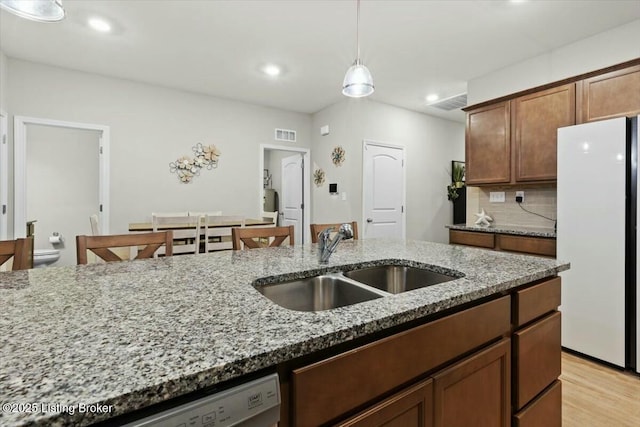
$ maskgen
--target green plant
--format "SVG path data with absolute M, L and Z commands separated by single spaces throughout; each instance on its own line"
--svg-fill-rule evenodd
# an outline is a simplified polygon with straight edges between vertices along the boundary
M 454 185 L 456 184 L 451 184 L 447 186 L 448 196 L 448 200 L 452 201 L 456 200 L 459 196 L 458 192 L 457 191 L 457 187 Z
M 465 165 L 462 163 L 453 163 L 452 168 L 452 181 L 456 183 L 459 183 L 463 182 L 464 177 L 465 173 Z

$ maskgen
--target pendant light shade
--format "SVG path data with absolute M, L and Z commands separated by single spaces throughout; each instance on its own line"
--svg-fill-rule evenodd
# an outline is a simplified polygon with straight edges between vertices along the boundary
M 359 25 L 360 1 L 357 0 L 357 30 L 356 34 L 357 48 L 356 59 L 354 63 L 347 71 L 344 78 L 342 92 L 345 96 L 352 97 L 365 97 L 371 95 L 375 89 L 372 76 L 368 68 L 360 61 L 359 36 Z
M 0 8 L 1 8 L 20 17 L 35 21 L 44 22 L 54 22 L 62 20 L 65 16 L 65 12 L 63 8 L 60 0 L 0 0 Z
M 354 97 L 363 97 L 371 95 L 375 89 L 372 76 L 367 67 L 361 63 L 358 58 L 355 63 L 347 71 L 344 79 L 342 92 L 345 96 Z

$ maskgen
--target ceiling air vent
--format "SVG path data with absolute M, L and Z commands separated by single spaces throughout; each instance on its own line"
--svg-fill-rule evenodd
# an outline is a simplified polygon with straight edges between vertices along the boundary
M 275 140 L 282 141 L 292 142 L 296 142 L 296 131 L 292 130 L 282 129 L 275 128 Z
M 436 101 L 427 106 L 438 108 L 443 110 L 448 111 L 459 109 L 465 107 L 467 104 L 467 93 L 456 95 L 451 97 Z

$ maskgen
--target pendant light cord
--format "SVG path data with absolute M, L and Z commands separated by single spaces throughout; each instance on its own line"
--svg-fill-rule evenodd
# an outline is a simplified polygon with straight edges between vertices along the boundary
M 356 36 L 357 48 L 356 65 L 360 63 L 360 57 L 359 38 L 359 26 L 360 6 L 360 0 L 357 0 L 357 32 Z

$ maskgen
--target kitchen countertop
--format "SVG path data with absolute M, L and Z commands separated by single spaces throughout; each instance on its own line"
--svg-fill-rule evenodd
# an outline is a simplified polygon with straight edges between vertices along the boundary
M 0 273 L 0 333 L 4 341 L 0 349 L 0 402 L 15 404 L 10 409 L 32 410 L 45 408 L 46 412 L 7 412 L 5 405 L 0 416 L 0 425 L 85 425 L 131 411 L 326 348 L 552 275 L 569 268 L 567 263 L 551 259 L 482 250 L 477 248 L 424 242 L 368 239 L 341 243 L 327 266 L 318 263 L 315 245 L 234 251 L 126 262 L 67 267 L 57 267 Z M 264 297 L 251 285 L 257 278 L 300 278 L 324 272 L 380 264 L 390 260 L 410 265 L 429 264 L 443 271 L 454 270 L 466 276 L 456 280 L 355 305 L 319 312 L 298 312 L 282 308 Z M 105 405 L 106 413 L 80 411 L 79 405 Z M 63 405 L 75 408 L 72 414 Z
M 455 230 L 480 232 L 502 234 L 520 235 L 522 236 L 535 237 L 556 238 L 556 232 L 553 228 L 533 227 L 507 226 L 494 226 L 492 225 L 488 227 L 470 226 L 462 224 L 456 225 L 446 225 L 447 228 Z

